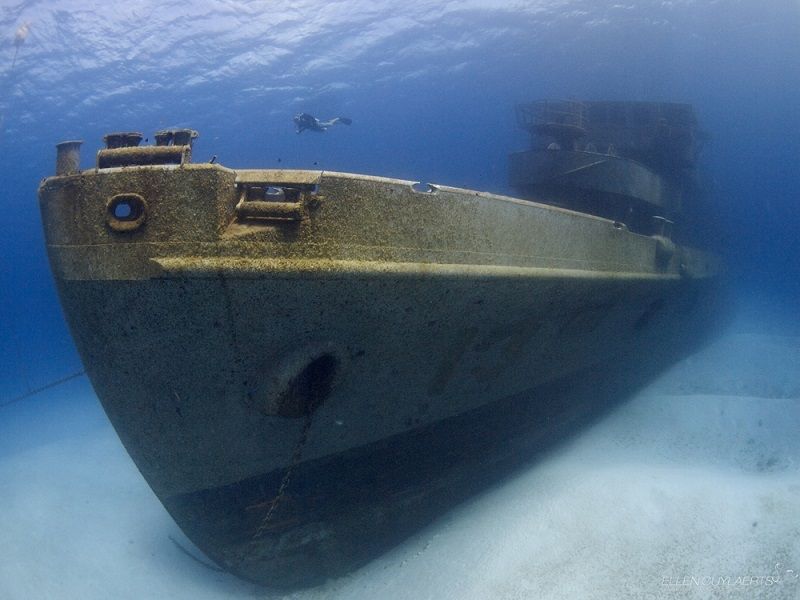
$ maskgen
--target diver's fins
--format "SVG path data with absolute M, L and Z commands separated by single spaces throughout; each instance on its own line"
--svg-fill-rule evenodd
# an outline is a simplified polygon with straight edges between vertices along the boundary
M 352 123 L 352 119 L 345 117 L 337 117 L 335 122 L 347 125 L 351 125 Z

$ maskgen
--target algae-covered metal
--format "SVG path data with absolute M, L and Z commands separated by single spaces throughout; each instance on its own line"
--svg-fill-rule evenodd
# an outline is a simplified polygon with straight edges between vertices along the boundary
M 99 152 L 97 168 L 46 178 L 39 192 L 48 251 L 65 314 L 88 373 L 107 414 L 144 477 L 187 535 L 220 565 L 244 577 L 272 586 L 305 585 L 352 569 L 591 415 L 673 359 L 710 320 L 718 266 L 715 257 L 671 242 L 667 237 L 634 234 L 623 223 L 542 204 L 458 188 L 334 172 L 291 170 L 237 170 L 210 163 L 190 163 L 192 134 L 161 132 L 161 145 L 140 147 L 135 135 Z
M 531 134 L 531 149 L 510 156 L 510 183 L 522 197 L 539 197 L 550 203 L 624 222 L 634 231 L 649 234 L 654 232 L 653 216 L 678 222 L 690 215 L 700 187 L 697 170 L 698 154 L 707 135 L 700 130 L 691 105 L 665 102 L 554 101 L 544 100 L 516 106 L 518 124 Z

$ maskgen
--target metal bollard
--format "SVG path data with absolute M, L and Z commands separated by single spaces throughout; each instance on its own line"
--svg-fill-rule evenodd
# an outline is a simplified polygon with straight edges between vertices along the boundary
M 67 175 L 79 172 L 80 168 L 80 147 L 83 140 L 74 140 L 61 142 L 56 145 L 57 152 L 56 163 L 56 175 L 59 176 Z
M 198 137 L 198 132 L 194 130 L 190 129 L 174 129 L 173 132 L 173 139 L 175 145 L 192 145 L 194 139 Z
M 106 148 L 111 149 L 127 147 L 133 147 L 138 146 L 143 138 L 142 134 L 138 132 L 116 132 L 105 135 L 103 139 L 106 145 Z

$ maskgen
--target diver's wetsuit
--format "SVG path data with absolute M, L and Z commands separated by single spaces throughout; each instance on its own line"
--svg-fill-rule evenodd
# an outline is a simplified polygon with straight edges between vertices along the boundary
M 317 118 L 307 113 L 301 113 L 292 118 L 296 126 L 296 132 L 298 134 L 307 129 L 311 131 L 324 132 L 330 127 L 337 124 L 351 125 L 352 120 L 346 117 L 336 117 L 327 121 L 321 121 Z

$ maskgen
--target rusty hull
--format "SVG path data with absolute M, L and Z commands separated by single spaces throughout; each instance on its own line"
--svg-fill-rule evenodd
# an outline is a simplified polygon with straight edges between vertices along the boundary
M 718 264 L 714 257 L 658 238 L 633 234 L 619 223 L 536 203 L 443 186 L 413 188 L 411 182 L 325 171 L 233 170 L 212 163 L 101 168 L 44 180 L 39 192 L 48 251 L 66 317 L 92 383 L 117 433 L 149 484 L 190 538 L 220 565 L 251 580 L 277 587 L 307 585 L 352 569 L 412 531 L 662 368 L 705 329 L 714 313 Z

